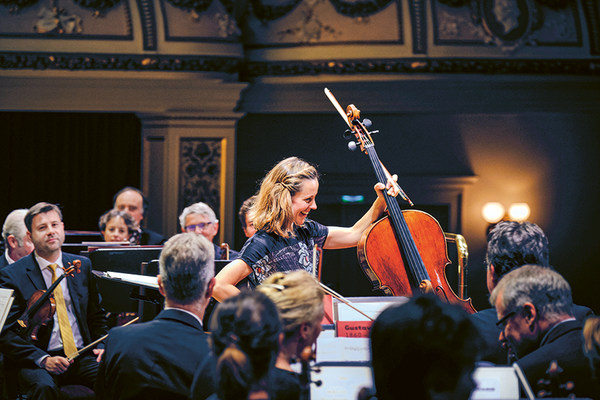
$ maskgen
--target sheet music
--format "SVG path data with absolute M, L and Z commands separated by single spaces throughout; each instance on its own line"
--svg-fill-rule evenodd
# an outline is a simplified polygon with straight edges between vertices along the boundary
M 136 285 L 143 286 L 155 289 L 159 289 L 158 288 L 157 276 L 148 276 L 132 274 L 109 271 L 104 272 L 100 271 L 94 271 L 94 274 L 102 278 L 116 281 L 120 281 Z
M 0 331 L 1 331 L 7 318 L 14 299 L 13 293 L 13 289 L 0 288 Z

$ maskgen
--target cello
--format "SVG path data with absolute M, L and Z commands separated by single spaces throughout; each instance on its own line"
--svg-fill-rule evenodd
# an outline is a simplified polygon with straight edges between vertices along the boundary
M 468 313 L 476 312 L 470 299 L 465 300 L 458 297 L 449 285 L 444 269 L 450 262 L 448 256 L 445 235 L 437 220 L 427 213 L 417 210 L 401 210 L 396 198 L 383 192 L 387 208 L 387 215 L 372 224 L 364 233 L 357 246 L 359 263 L 367 277 L 371 281 L 373 290 L 381 290 L 385 295 L 396 296 L 411 296 L 417 293 L 432 293 L 447 302 L 460 305 Z M 325 93 L 348 125 L 362 152 L 368 155 L 379 182 L 387 182 L 391 175 L 379 160 L 371 134 L 365 125 L 370 125 L 370 121 L 360 122 L 360 111 L 352 104 L 348 106 L 345 113 L 331 92 L 325 87 Z M 400 196 L 412 203 L 400 188 Z

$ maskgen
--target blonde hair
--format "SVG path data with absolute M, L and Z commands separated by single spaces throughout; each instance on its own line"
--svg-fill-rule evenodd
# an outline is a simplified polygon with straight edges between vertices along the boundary
M 260 285 L 255 289 L 265 294 L 274 302 L 278 309 L 280 314 L 283 326 L 283 330 L 287 336 L 293 335 L 303 323 L 319 324 L 323 317 L 323 304 L 324 292 L 316 279 L 305 270 L 297 270 L 286 274 L 281 272 L 277 272 L 271 275 Z
M 583 330 L 584 344 L 584 348 L 585 354 L 589 361 L 593 372 L 597 376 L 600 372 L 600 317 L 596 316 L 591 316 L 586 319 Z
M 292 196 L 301 190 L 301 186 L 305 180 L 319 180 L 319 175 L 315 167 L 300 158 L 290 157 L 281 161 L 267 173 L 262 182 L 255 202 L 250 211 L 254 226 L 258 230 L 262 229 L 270 233 L 285 237 L 293 236 L 293 227 L 294 219 L 291 200 Z

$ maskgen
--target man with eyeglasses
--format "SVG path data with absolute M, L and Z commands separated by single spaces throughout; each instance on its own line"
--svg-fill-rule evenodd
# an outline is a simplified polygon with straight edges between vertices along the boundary
M 550 394 L 553 397 L 565 397 L 569 394 L 574 394 L 578 397 L 596 398 L 590 366 L 583 352 L 583 324 L 574 317 L 571 288 L 565 279 L 551 268 L 534 265 L 525 265 L 510 272 L 503 277 L 491 293 L 490 302 L 495 306 L 498 320 L 497 324 L 500 330 L 499 340 L 505 343 L 515 355 L 516 361 L 523 371 L 531 385 L 538 390 L 548 390 L 551 386 L 549 381 L 555 378 L 557 385 Z M 557 362 L 559 372 L 554 376 L 548 371 L 552 362 Z M 569 381 L 573 384 L 572 390 L 567 386 Z
M 201 234 L 207 238 L 214 245 L 215 259 L 223 259 L 223 254 L 226 250 L 215 244 L 214 239 L 218 232 L 219 228 L 219 221 L 217 220 L 215 212 L 206 204 L 202 202 L 197 202 L 185 208 L 179 216 L 179 220 L 182 232 L 193 232 L 197 234 Z M 229 249 L 229 259 L 233 259 L 238 257 L 238 252 Z
M 549 268 L 549 246 L 547 237 L 541 228 L 536 224 L 529 222 L 501 221 L 489 232 L 486 256 L 486 278 L 488 290 L 490 294 L 505 275 L 511 271 L 527 264 L 533 264 Z M 486 344 L 486 349 L 481 359 L 497 364 L 506 364 L 509 360 L 507 350 L 498 339 L 501 330 L 496 326 L 497 318 L 496 308 L 491 308 L 481 310 L 470 316 L 484 337 Z M 574 307 L 575 317 L 582 322 L 588 315 L 594 314 L 590 308 L 576 305 Z

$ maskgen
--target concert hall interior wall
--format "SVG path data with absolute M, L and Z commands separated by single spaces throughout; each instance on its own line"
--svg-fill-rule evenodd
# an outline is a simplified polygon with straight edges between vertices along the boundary
M 45 199 L 62 204 L 67 229 L 95 230 L 98 217 L 111 206 L 112 194 L 125 185 L 139 186 L 151 201 L 146 226 L 170 236 L 178 231 L 177 216 L 187 203 L 207 200 L 217 212 L 221 225 L 218 239 L 240 249 L 244 239 L 236 214 L 241 202 L 255 191 L 258 179 L 278 160 L 294 154 L 316 164 L 323 176 L 314 218 L 326 224 L 351 224 L 373 197 L 374 176 L 365 155 L 348 151 L 342 134 L 347 127 L 322 91 L 327 86 L 343 106 L 354 103 L 379 132 L 373 136 L 380 158 L 418 207 L 433 212 L 445 231 L 463 234 L 469 246 L 468 292 L 479 309 L 487 306 L 484 260 L 486 223 L 481 216 L 482 205 L 489 201 L 529 203 L 531 210 L 530 220 L 542 226 L 551 241 L 551 261 L 573 286 L 575 302 L 600 310 L 600 301 L 588 284 L 600 278 L 596 261 L 600 256 L 594 233 L 600 222 L 600 211 L 596 204 L 600 183 L 600 116 L 597 112 L 600 101 L 600 8 L 595 0 L 516 0 L 508 2 L 511 13 L 502 16 L 491 0 L 382 0 L 367 2 L 332 0 L 243 1 L 221 0 L 0 0 L 0 117 L 3 200 L 0 215 Z M 324 281 L 346 296 L 372 294 L 352 251 L 325 253 Z M 366 196 L 363 204 L 341 203 L 343 194 Z

